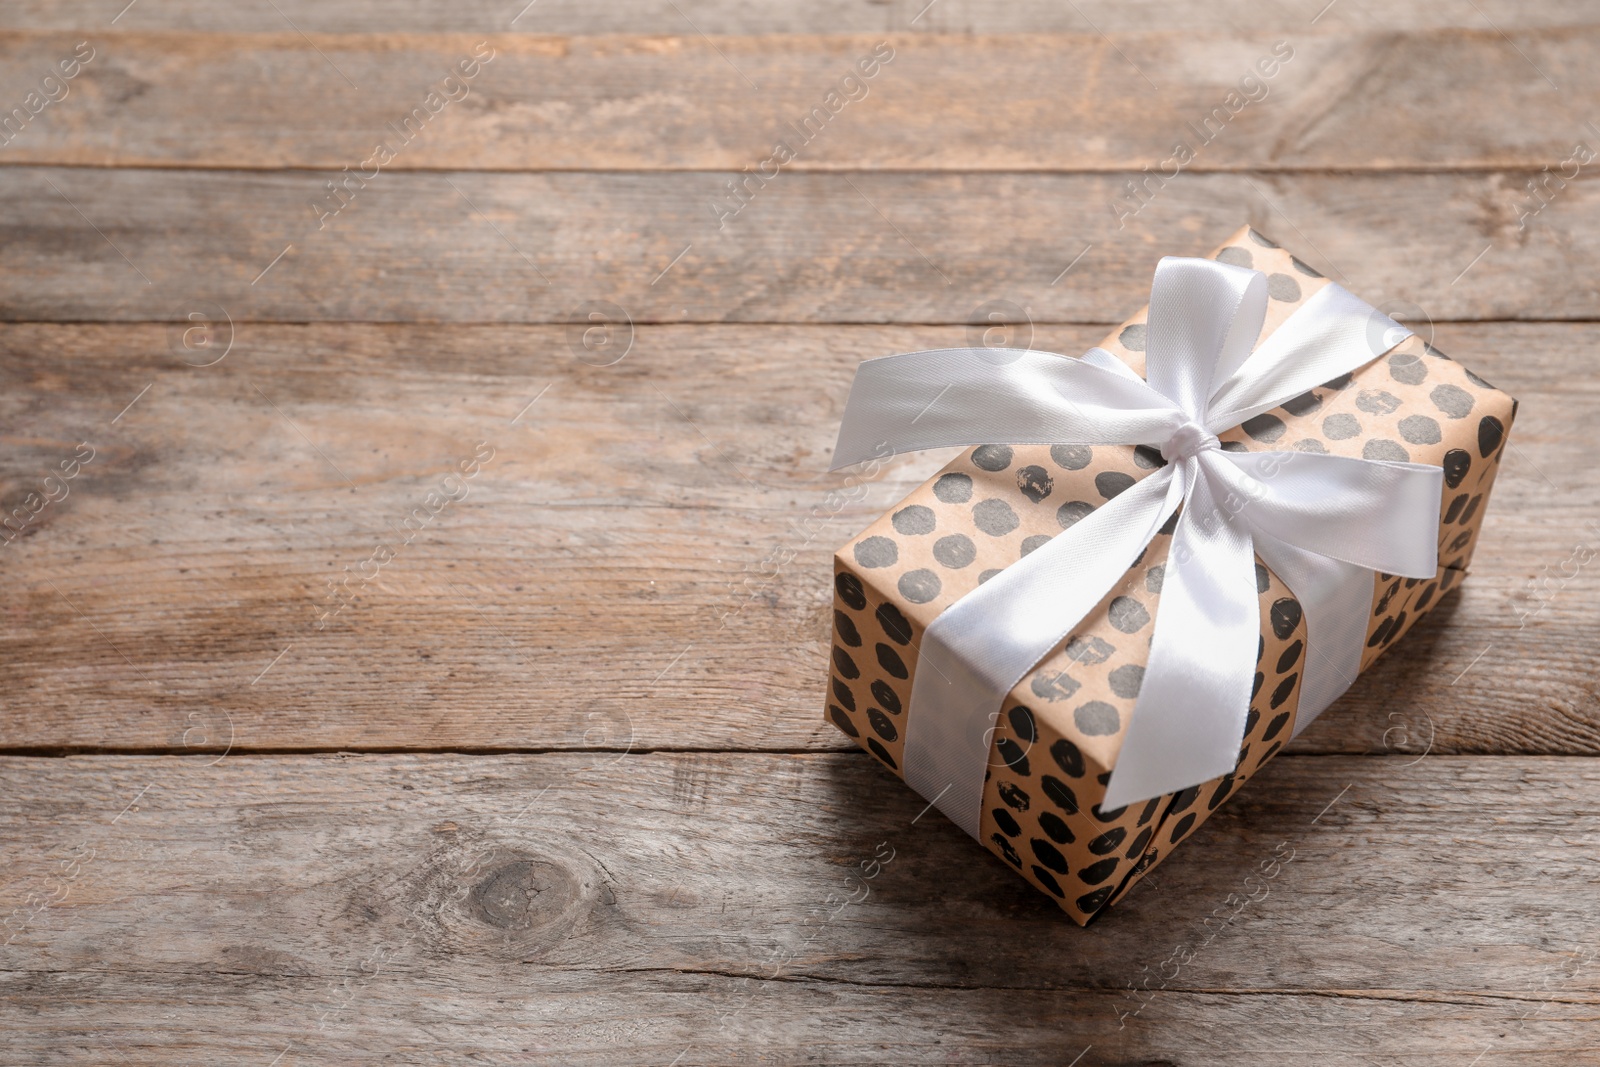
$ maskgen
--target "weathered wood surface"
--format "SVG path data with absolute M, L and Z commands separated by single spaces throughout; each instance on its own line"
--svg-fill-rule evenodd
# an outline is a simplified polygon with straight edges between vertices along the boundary
M 642 35 L 708 34 L 713 35 L 874 33 L 904 28 L 912 32 L 978 34 L 1145 31 L 1154 28 L 1207 31 L 1303 30 L 1309 26 L 1402 29 L 1498 27 L 1506 31 L 1593 24 L 1594 8 L 1584 0 L 1551 0 L 1534 4 L 1512 0 L 1398 0 L 1380 5 L 1368 3 L 1265 4 L 1252 0 L 966 0 L 826 0 L 801 5 L 783 0 L 620 0 L 602 5 L 582 0 L 539 0 L 535 3 L 463 0 L 445 6 L 425 0 L 276 0 L 271 4 L 216 4 L 201 0 L 169 0 L 126 7 L 89 0 L 6 0 L 0 7 L 0 24 L 14 28 L 99 30 L 171 29 L 247 33 L 280 33 L 293 26 L 310 33 L 419 32 L 423 33 L 490 32 L 587 35 L 626 32 Z
M 1600 343 L 1600 194 L 1588 180 L 1526 184 L 1599 137 L 1596 12 L 1586 0 L 1308 3 L 928 0 L 696 1 L 277 0 L 264 5 L 0 1 L 0 60 L 15 106 L 83 38 L 97 57 L 0 152 L 0 510 L 13 515 L 87 441 L 94 456 L 0 553 L 1 779 L 0 1063 L 883 1063 L 1560 1065 L 1600 1061 L 1593 858 L 1600 844 L 1599 479 L 1589 455 L 1600 395 L 1589 356 Z M 1143 301 L 1158 256 L 1200 253 L 1247 220 L 1523 400 L 1471 580 L 1121 906 L 1083 931 L 820 722 L 829 552 L 945 458 L 907 457 L 866 483 L 824 471 L 852 366 L 870 355 L 996 339 L 1074 353 Z M 881 39 L 896 58 L 734 216 L 725 186 Z M 369 158 L 373 144 L 483 39 L 496 58 L 335 215 L 326 183 Z M 1277 39 L 1296 55 L 1178 177 L 1116 203 Z
M 0 503 L 9 513 L 83 440 L 97 451 L 61 501 L 49 504 L 0 554 L 8 697 L 19 709 L 3 741 L 14 748 L 158 750 L 614 748 L 804 749 L 848 744 L 820 719 L 833 549 L 939 467 L 943 454 L 904 458 L 846 498 L 860 478 L 825 470 L 851 373 L 861 358 L 970 343 L 966 327 L 638 326 L 621 361 L 599 368 L 567 327 L 239 326 L 226 358 L 206 368 L 161 325 L 31 326 L 0 331 Z M 1591 660 L 1600 643 L 1600 586 L 1589 560 L 1600 547 L 1600 481 L 1585 428 L 1600 421 L 1600 391 L 1587 365 L 1600 340 L 1595 324 L 1448 324 L 1434 328 L 1435 342 L 1523 402 L 1472 577 L 1462 594 L 1398 646 L 1299 745 L 1305 751 L 1459 751 L 1593 754 L 1600 750 L 1600 712 Z M 496 455 L 407 545 L 396 528 L 482 440 Z M 1098 327 L 1056 327 L 1035 330 L 1034 346 L 1076 353 L 1101 339 Z M 324 622 L 331 582 L 354 573 L 349 607 Z M 370 564 L 380 543 L 398 547 L 393 561 Z
M 304 38 L 280 22 L 277 34 L 89 33 L 95 56 L 54 102 L 4 148 L 5 163 L 231 168 L 321 168 L 371 174 L 377 144 L 391 148 L 385 170 L 705 170 L 773 173 L 814 170 L 1175 171 L 1419 168 L 1557 168 L 1580 141 L 1599 143 L 1589 118 L 1600 110 L 1600 39 L 1587 27 L 1530 31 L 1513 44 L 1492 28 L 1396 32 L 1387 27 L 1240 31 L 1032 34 L 1024 36 L 876 35 L 700 37 L 683 25 L 667 38 L 373 34 Z M 24 78 L 49 57 L 70 57 L 78 40 L 71 33 L 0 33 L 0 68 Z M 444 83 L 462 60 L 475 77 Z M 1194 155 L 1172 162 L 1179 141 Z
M 15 167 L 4 171 L 9 195 L 0 200 L 0 320 L 176 320 L 204 300 L 221 305 L 235 320 L 584 322 L 595 301 L 610 301 L 635 322 L 983 322 L 997 300 L 1038 321 L 1117 322 L 1147 299 L 1151 272 L 1162 254 L 1202 254 L 1246 221 L 1302 251 L 1305 260 L 1373 303 L 1404 317 L 1461 320 L 1600 318 L 1600 242 L 1600 183 L 1570 183 L 1530 222 L 1519 224 L 1521 176 L 1508 173 L 1288 174 L 1184 174 L 1165 186 L 1120 230 L 1112 207 L 1126 177 L 1106 174 L 784 174 L 721 229 L 714 209 L 727 173 L 383 173 L 330 220 L 310 206 L 325 191 L 326 172 L 259 173 Z
M 0 761 L 14 800 L 0 809 L 0 835 L 10 842 L 7 891 L 43 902 L 10 923 L 0 958 L 0 1010 L 9 1062 L 283 1064 L 327 1062 L 828 1063 L 1214 1063 L 1281 1065 L 1286 1047 L 1308 1062 L 1575 1064 L 1600 1056 L 1594 1019 L 1600 988 L 1592 889 L 1600 840 L 1600 771 L 1591 760 L 1547 759 L 1284 757 L 1235 798 L 1142 888 L 1090 929 L 1078 929 L 989 857 L 861 754 L 583 754 L 522 757 L 116 758 Z

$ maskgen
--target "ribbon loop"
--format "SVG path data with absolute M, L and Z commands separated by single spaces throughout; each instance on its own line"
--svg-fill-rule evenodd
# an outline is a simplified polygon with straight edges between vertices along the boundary
M 1114 372 L 1096 361 L 1028 350 L 979 348 L 937 350 L 889 356 L 862 362 L 852 386 L 833 459 L 833 470 L 872 457 L 938 447 L 1004 442 L 1015 444 L 1159 444 L 1183 418 L 1170 401 L 1136 376 Z
M 1146 334 L 1146 373 L 1150 386 L 1176 403 L 1191 419 L 1204 414 L 1215 384 L 1231 375 L 1247 361 L 1264 322 L 1268 298 L 1266 280 L 1261 272 L 1208 260 L 1166 257 L 1158 263 L 1152 288 Z
M 1220 462 L 1208 469 L 1239 499 L 1237 514 L 1250 526 L 1299 548 L 1365 568 L 1415 578 L 1434 578 L 1438 567 L 1437 538 L 1415 536 L 1419 530 L 1436 528 L 1443 483 L 1443 468 L 1427 465 L 1295 452 L 1219 453 Z
M 1252 693 L 1260 620 L 1253 563 L 1258 553 L 1302 601 L 1309 637 L 1297 730 L 1335 699 L 1358 672 L 1374 571 L 1431 578 L 1437 569 L 1436 535 L 1443 481 L 1439 467 L 1293 452 L 1232 453 L 1221 450 L 1217 435 L 1312 388 L 1363 366 L 1405 337 L 1405 329 L 1331 282 L 1310 297 L 1257 347 L 1268 303 L 1264 274 L 1212 261 L 1168 257 L 1156 269 L 1149 306 L 1145 380 L 1099 348 L 1078 359 L 1025 350 L 953 349 L 886 357 L 861 363 L 849 397 L 834 457 L 835 469 L 873 456 L 955 444 L 1112 444 L 1157 446 L 1169 463 L 959 600 L 926 627 L 908 711 L 903 765 L 907 781 L 972 835 L 978 836 L 992 721 L 1010 690 L 1080 625 L 1174 513 L 1179 512 L 1144 679 L 1102 804 L 1107 809 L 1182 790 L 1233 770 Z
M 1408 337 L 1412 332 L 1331 281 L 1311 296 L 1249 356 L 1248 366 L 1237 367 L 1211 394 L 1207 420 L 1208 428 L 1220 433 L 1372 361 Z

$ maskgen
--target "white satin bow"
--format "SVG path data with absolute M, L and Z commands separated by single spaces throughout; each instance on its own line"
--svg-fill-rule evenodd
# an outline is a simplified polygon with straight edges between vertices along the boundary
M 1170 462 L 945 609 L 924 633 L 908 711 L 903 765 L 907 782 L 976 838 L 994 721 L 1009 691 L 1095 608 L 1180 505 L 1143 682 L 1102 806 L 1103 810 L 1174 792 L 1230 772 L 1236 764 L 1252 693 L 1260 626 L 1254 559 L 1258 553 L 1302 603 L 1309 634 L 1296 733 L 1345 690 L 1359 672 L 1375 570 L 1424 579 L 1436 576 L 1441 467 L 1302 452 L 1228 452 L 1219 448 L 1216 435 L 1371 361 L 1410 333 L 1334 283 L 1315 293 L 1256 349 L 1269 298 L 1263 273 L 1208 260 L 1167 257 L 1154 273 L 1146 335 L 1146 380 L 1098 347 L 1079 359 L 1027 350 L 958 349 L 902 354 L 862 362 L 853 384 L 836 446 L 834 469 L 875 456 L 941 446 L 985 444 L 1151 445 Z

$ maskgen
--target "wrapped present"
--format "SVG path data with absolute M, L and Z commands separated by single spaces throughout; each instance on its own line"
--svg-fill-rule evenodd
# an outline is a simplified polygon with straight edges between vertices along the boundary
M 836 552 L 832 668 L 825 717 L 1083 924 L 1120 898 L 1465 577 L 1517 402 L 1248 227 L 1207 259 L 1162 259 L 1148 305 L 1082 358 L 1008 349 L 954 349 L 870 359 L 857 371 L 835 455 L 836 466 L 932 446 L 975 445 Z

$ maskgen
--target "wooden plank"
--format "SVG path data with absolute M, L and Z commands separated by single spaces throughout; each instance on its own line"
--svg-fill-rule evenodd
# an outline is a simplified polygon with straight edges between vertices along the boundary
M 309 203 L 324 191 L 325 173 L 182 172 L 15 167 L 6 171 L 10 195 L 0 202 L 0 232 L 9 253 L 0 265 L 0 320 L 177 320 L 204 302 L 219 304 L 235 320 L 586 322 L 597 301 L 610 301 L 634 322 L 983 322 L 1001 300 L 1003 314 L 1043 321 L 1115 323 L 1143 301 L 1160 255 L 1202 254 L 1244 222 L 1301 249 L 1302 258 L 1376 305 L 1413 320 L 1600 319 L 1600 293 L 1585 281 L 1600 271 L 1600 184 L 1575 182 L 1520 231 L 1509 174 L 1187 174 L 1167 186 L 1119 231 L 1113 209 L 1123 183 L 1114 175 L 929 174 L 785 175 L 721 230 L 712 209 L 727 174 L 384 174 L 321 228 Z
M 0 812 L 10 850 L 8 944 L 0 950 L 0 1016 L 19 1062 L 280 1063 L 413 1061 L 718 1063 L 767 1061 L 1059 1063 L 1114 1064 L 1221 1060 L 1242 1065 L 1306 1062 L 1465 1063 L 1489 1050 L 1502 1062 L 1562 1066 L 1596 1057 L 1594 1011 L 1600 998 L 1589 857 L 1600 847 L 1600 762 L 1525 758 L 1284 758 L 1246 788 L 1132 896 L 1090 929 L 1079 929 L 938 815 L 917 819 L 922 802 L 861 755 L 648 755 L 607 762 L 582 754 L 494 758 L 437 757 L 3 760 L 10 801 Z
M 730 170 L 762 175 L 808 170 L 1117 171 L 1475 168 L 1561 169 L 1579 141 L 1599 143 L 1584 119 L 1600 109 L 1600 34 L 1595 26 L 1528 31 L 1512 43 L 1490 27 L 1405 32 L 1298 28 L 1286 38 L 1271 29 L 1049 34 L 1007 36 L 914 35 L 591 37 L 367 34 L 310 38 L 281 25 L 277 34 L 124 33 L 90 43 L 80 75 L 53 92 L 64 93 L 6 143 L 6 163 L 332 170 Z M 59 31 L 0 34 L 0 67 L 32 78 L 74 54 L 75 38 Z
M 212 367 L 189 367 L 223 348 L 185 350 L 162 325 L 30 326 L 0 329 L 0 503 L 9 514 L 85 441 L 96 455 L 0 554 L 8 702 L 28 711 L 9 720 L 4 743 L 16 748 L 160 751 L 259 749 L 843 748 L 847 740 L 821 722 L 832 550 L 943 464 L 944 452 L 900 459 L 871 480 L 825 470 L 853 366 L 878 354 L 974 343 L 967 327 L 638 327 L 621 361 L 606 367 L 564 327 L 239 326 L 233 349 Z M 1302 752 L 1600 752 L 1600 715 L 1589 664 L 1600 637 L 1594 566 L 1600 485 L 1583 428 L 1600 421 L 1600 391 L 1585 367 L 1600 338 L 1596 324 L 1443 324 L 1436 343 L 1523 402 L 1471 580 L 1297 743 Z M 1076 353 L 1101 339 L 1099 327 L 1039 327 L 1030 338 L 1037 347 Z M 444 481 L 481 441 L 496 451 L 472 480 Z M 428 510 L 432 491 L 460 498 Z
M 778 0 L 695 0 L 675 6 L 665 0 L 623 0 L 603 5 L 574 0 L 539 0 L 536 6 L 481 0 L 460 0 L 445 7 L 422 0 L 278 0 L 272 5 L 218 5 L 199 0 L 175 0 L 132 7 L 120 14 L 90 0 L 7 0 L 3 24 L 20 29 L 68 29 L 106 33 L 119 30 L 189 30 L 277 34 L 295 25 L 308 33 L 453 32 L 590 35 L 625 31 L 640 34 L 788 34 L 906 32 L 984 34 L 1144 30 L 1156 24 L 1174 30 L 1304 31 L 1309 25 L 1399 30 L 1462 26 L 1510 29 L 1591 24 L 1594 11 L 1584 0 L 1546 0 L 1536 5 L 1507 0 L 1400 0 L 1382 5 L 1339 3 L 1320 10 L 1318 5 L 1261 4 L 1255 0 L 1078 0 L 1070 5 L 1048 0 L 827 0 L 801 5 Z

